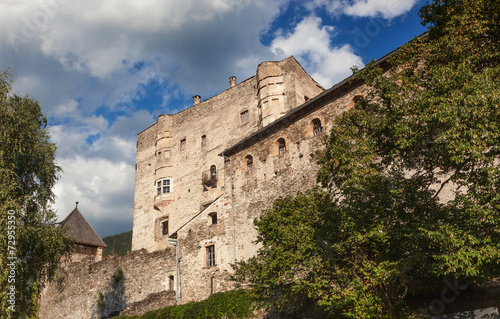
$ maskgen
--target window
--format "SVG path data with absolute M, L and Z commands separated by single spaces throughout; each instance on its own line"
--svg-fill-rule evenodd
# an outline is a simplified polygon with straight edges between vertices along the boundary
M 279 138 L 281 139 L 278 139 L 278 154 L 280 154 L 280 155 L 286 152 L 286 143 L 284 139 L 283 138 Z
M 210 175 L 212 180 L 216 180 L 217 178 L 217 170 L 215 165 L 212 165 L 210 168 Z
M 252 169 L 253 165 L 253 157 L 250 155 L 248 155 L 245 157 L 246 161 L 247 168 L 248 170 Z
M 216 187 L 217 179 L 217 169 L 215 165 L 212 165 L 209 170 L 203 171 L 202 174 L 202 184 L 206 186 L 215 187 Z
M 215 212 L 213 212 L 208 214 L 209 216 L 209 221 L 211 225 L 216 225 L 218 223 L 217 220 L 217 213 Z
M 361 95 L 357 95 L 353 97 L 352 100 L 354 106 L 363 99 L 363 96 Z
M 201 146 L 203 147 L 207 145 L 207 139 L 206 135 L 202 135 L 201 138 Z
M 168 179 L 157 180 L 156 185 L 157 195 L 163 194 L 166 193 L 171 193 L 171 181 L 172 180 Z
M 241 124 L 244 124 L 248 122 L 249 120 L 249 111 L 247 110 L 244 111 L 240 113 L 240 118 Z
M 322 132 L 322 128 L 321 121 L 317 118 L 316 118 L 312 120 L 313 136 L 318 135 Z
M 181 140 L 180 139 L 180 143 L 179 145 L 180 151 L 184 151 L 186 148 L 186 140 L 185 138 Z
M 172 275 L 170 276 L 169 277 L 169 290 L 172 291 L 174 290 L 174 276 Z
M 206 247 L 206 261 L 207 261 L 206 265 L 209 267 L 214 266 L 216 265 L 215 260 L 215 246 L 213 245 L 211 245 Z
M 161 158 L 161 156 L 162 152 L 160 151 L 158 152 L 157 153 L 157 160 L 160 160 Z
M 161 223 L 162 234 L 163 236 L 168 235 L 168 220 L 166 220 Z

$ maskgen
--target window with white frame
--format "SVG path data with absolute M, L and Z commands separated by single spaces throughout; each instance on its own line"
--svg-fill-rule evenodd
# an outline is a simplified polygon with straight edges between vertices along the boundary
M 167 193 L 171 193 L 172 191 L 172 184 L 171 179 L 167 178 L 166 179 L 162 179 L 157 181 L 156 183 L 156 187 L 157 195 L 165 194 Z

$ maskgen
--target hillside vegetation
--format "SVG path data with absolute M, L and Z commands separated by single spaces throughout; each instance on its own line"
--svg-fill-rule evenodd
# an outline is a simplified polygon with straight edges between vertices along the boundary
M 127 252 L 131 251 L 132 231 L 126 232 L 110 236 L 103 238 L 104 243 L 108 246 L 103 250 L 103 257 L 111 255 L 125 256 Z

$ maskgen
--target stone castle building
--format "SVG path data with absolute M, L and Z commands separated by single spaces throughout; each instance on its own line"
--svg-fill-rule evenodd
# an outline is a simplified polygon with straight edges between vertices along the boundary
M 257 234 L 252 222 L 278 198 L 311 188 L 316 184 L 317 165 L 314 153 L 323 148 L 323 138 L 330 129 L 334 118 L 354 105 L 356 99 L 367 89 L 358 82 L 348 83 L 342 82 L 326 91 L 310 77 L 293 57 L 278 62 L 263 62 L 257 68 L 256 75 L 238 84 L 234 77 L 230 77 L 230 87 L 216 96 L 202 102 L 199 96 L 195 96 L 193 106 L 176 114 L 159 116 L 157 122 L 138 135 L 137 150 L 132 250 L 145 249 L 149 252 L 176 248 L 177 258 L 172 261 L 167 281 L 171 281 L 179 301 L 183 303 L 208 297 L 211 293 L 232 288 L 232 284 L 226 280 L 232 269 L 230 264 L 254 255 L 258 248 L 254 243 Z

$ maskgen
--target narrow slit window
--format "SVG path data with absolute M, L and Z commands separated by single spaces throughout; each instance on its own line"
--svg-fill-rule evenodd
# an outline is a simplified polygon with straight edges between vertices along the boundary
M 163 236 L 168 235 L 168 220 L 161 222 L 162 234 Z
M 210 172 L 211 178 L 212 180 L 216 180 L 217 178 L 217 169 L 215 165 L 212 165 L 210 168 Z
M 181 151 L 185 151 L 186 149 L 186 139 L 182 139 L 180 142 L 179 146 L 180 150 Z
M 206 135 L 202 135 L 201 138 L 201 146 L 203 147 L 207 145 L 207 139 Z
M 278 139 L 278 154 L 280 154 L 280 155 L 286 152 L 286 143 L 284 139 L 283 138 L 279 138 L 281 139 Z
M 253 157 L 250 155 L 248 155 L 245 157 L 246 161 L 247 169 L 250 170 L 253 168 Z

